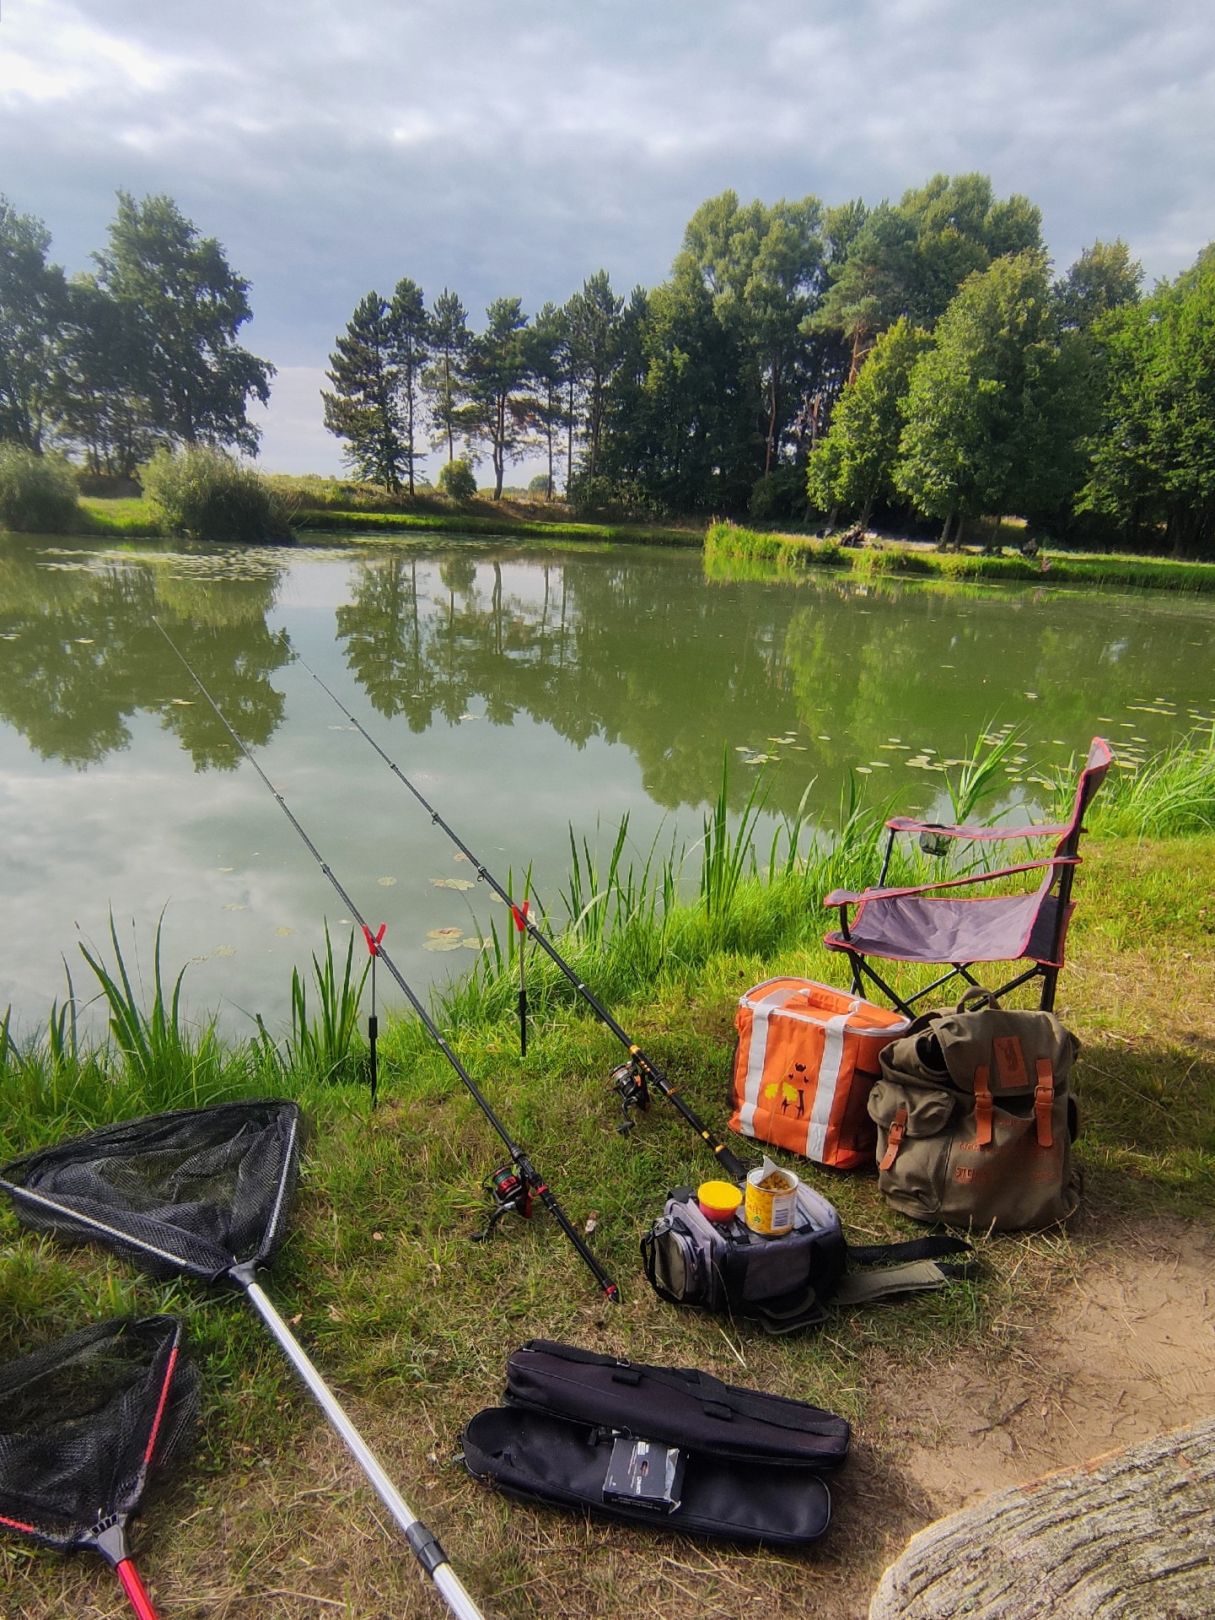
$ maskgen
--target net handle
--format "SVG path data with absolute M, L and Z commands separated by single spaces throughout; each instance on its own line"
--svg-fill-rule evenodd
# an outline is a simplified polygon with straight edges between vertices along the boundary
M 415 1516 L 301 1346 L 260 1286 L 250 1277 L 241 1276 L 239 1270 L 231 1275 L 245 1290 L 250 1301 L 328 1419 L 347 1446 L 398 1527 L 402 1530 L 416 1557 L 458 1620 L 485 1620 L 482 1614 L 450 1565 L 439 1542 L 421 1521 Z
M 125 1558 L 114 1566 L 125 1593 L 136 1615 L 142 1620 L 158 1620 L 157 1614 L 139 1575 L 131 1559 Z

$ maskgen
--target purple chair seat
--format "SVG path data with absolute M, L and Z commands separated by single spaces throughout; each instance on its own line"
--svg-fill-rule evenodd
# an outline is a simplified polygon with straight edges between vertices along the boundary
M 839 931 L 828 934 L 825 941 L 830 947 L 893 960 L 934 964 L 1028 960 L 1059 965 L 1053 962 L 1057 901 L 1054 895 L 1031 894 L 963 899 L 935 899 L 906 895 L 862 900 L 846 939 Z

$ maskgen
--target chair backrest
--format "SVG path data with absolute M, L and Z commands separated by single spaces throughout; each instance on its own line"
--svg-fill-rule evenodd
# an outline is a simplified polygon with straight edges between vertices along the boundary
M 1099 737 L 1094 737 L 1084 766 L 1079 777 L 1071 817 L 1056 851 L 1058 855 L 1074 856 L 1077 851 L 1084 815 L 1105 778 L 1113 761 L 1113 752 L 1108 742 Z

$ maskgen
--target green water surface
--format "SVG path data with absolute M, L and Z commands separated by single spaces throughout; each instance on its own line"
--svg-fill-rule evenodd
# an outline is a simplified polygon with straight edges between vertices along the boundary
M 559 925 L 570 823 L 606 853 L 624 812 L 639 860 L 652 842 L 694 844 L 728 758 L 731 799 L 739 808 L 762 772 L 772 817 L 793 812 L 808 787 L 811 814 L 831 826 L 850 775 L 873 800 L 925 812 L 941 809 L 942 768 L 987 728 L 1017 724 L 1025 738 L 1000 803 L 1041 797 L 1040 776 L 1107 735 L 1125 768 L 1177 737 L 1210 725 L 1215 708 L 1211 602 L 1052 589 L 868 586 L 824 575 L 794 584 L 706 583 L 698 553 L 423 539 L 274 549 L 103 548 L 94 541 L 0 537 L 0 870 L 6 921 L 0 936 L 0 1010 L 11 1003 L 19 1030 L 36 1029 L 70 966 L 78 996 L 93 989 L 78 943 L 107 946 L 109 915 L 147 978 L 157 918 L 163 913 L 165 965 L 188 964 L 186 999 L 240 1031 L 258 1013 L 277 1032 L 287 1015 L 291 969 L 322 945 L 324 921 L 344 940 L 353 919 L 155 627 L 164 624 L 364 916 L 383 923 L 396 964 L 419 989 L 472 963 L 476 941 L 505 916 L 482 887 L 459 888 L 471 871 L 302 665 L 311 665 L 501 880 L 532 867 L 536 889 Z

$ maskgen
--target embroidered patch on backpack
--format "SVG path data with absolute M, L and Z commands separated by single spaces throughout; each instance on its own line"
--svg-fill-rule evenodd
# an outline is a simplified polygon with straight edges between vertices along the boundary
M 1021 1041 L 1015 1036 L 1004 1036 L 993 1039 L 993 1049 L 998 1082 L 1002 1089 L 1021 1088 L 1028 1086 L 1029 1082 Z

